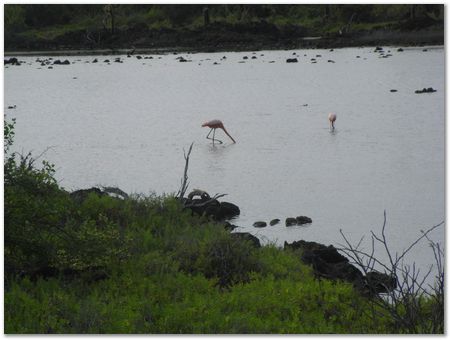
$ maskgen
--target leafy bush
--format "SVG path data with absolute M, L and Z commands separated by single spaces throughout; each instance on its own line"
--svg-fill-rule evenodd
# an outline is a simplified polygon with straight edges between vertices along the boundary
M 20 156 L 9 151 L 14 135 L 14 120 L 11 124 L 5 121 L 4 136 L 5 161 L 4 165 L 5 233 L 5 273 L 8 278 L 12 275 L 52 275 L 57 271 L 77 271 L 106 266 L 111 262 L 126 256 L 126 244 L 128 240 L 124 235 L 120 235 L 118 225 L 107 216 L 112 214 L 116 200 L 109 198 L 103 201 L 99 198 L 92 198 L 78 207 L 68 193 L 59 187 L 54 177 L 54 166 L 45 161 L 42 162 L 42 168 L 37 168 L 31 154 Z M 104 203 L 102 207 L 97 202 Z

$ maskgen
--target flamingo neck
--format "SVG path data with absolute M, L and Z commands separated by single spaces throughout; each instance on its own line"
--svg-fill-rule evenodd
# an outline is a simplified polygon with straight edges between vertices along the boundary
M 223 126 L 222 128 L 223 130 L 231 140 L 235 143 L 236 143 L 236 142 L 227 131 Z

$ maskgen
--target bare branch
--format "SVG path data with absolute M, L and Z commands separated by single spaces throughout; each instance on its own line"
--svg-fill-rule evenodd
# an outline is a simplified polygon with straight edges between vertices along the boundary
M 189 149 L 187 155 L 185 151 L 184 152 L 185 164 L 184 173 L 183 177 L 181 181 L 181 186 L 176 196 L 176 197 L 181 199 L 185 197 L 184 196 L 187 190 L 189 184 L 188 181 L 187 170 L 188 172 L 189 160 L 190 155 L 194 143 L 192 142 Z
M 403 333 L 444 333 L 444 268 L 443 263 L 444 253 L 439 243 L 432 241 L 429 236 L 430 232 L 443 225 L 444 221 L 423 231 L 421 236 L 416 239 L 404 250 L 400 253 L 395 252 L 395 256 L 389 246 L 386 231 L 386 212 L 384 212 L 384 219 L 380 237 L 371 230 L 371 250 L 367 251 L 361 250 L 362 238 L 354 247 L 340 229 L 340 232 L 346 244 L 343 248 L 338 248 L 359 266 L 366 275 L 378 266 L 384 269 L 386 277 L 394 279 L 396 283 L 396 287 L 392 289 L 390 282 L 375 282 L 379 286 L 384 287 L 386 292 L 376 294 L 376 287 L 370 287 L 370 279 L 366 277 L 370 292 L 374 294 L 371 298 L 371 306 L 370 311 L 373 316 L 379 315 L 380 310 L 386 312 L 392 319 L 396 328 Z M 435 286 L 425 284 L 435 267 L 431 264 L 424 275 L 415 263 L 409 265 L 405 263 L 405 256 L 424 238 L 428 240 L 433 251 L 437 272 Z M 375 247 L 379 242 L 388 258 L 387 265 L 376 258 Z M 431 287 L 431 292 L 426 289 Z

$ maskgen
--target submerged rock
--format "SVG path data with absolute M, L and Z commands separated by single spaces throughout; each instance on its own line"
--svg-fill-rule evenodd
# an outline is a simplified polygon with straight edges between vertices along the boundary
M 289 217 L 285 220 L 286 227 L 290 226 L 297 225 L 297 220 L 295 218 Z
M 308 223 L 312 223 L 312 219 L 306 216 L 297 216 L 296 219 L 298 225 L 306 224 Z
M 4 60 L 4 65 L 10 64 L 13 65 L 20 66 L 21 64 L 17 58 L 14 57 Z
M 271 220 L 269 224 L 271 225 L 269 226 L 272 226 L 278 224 L 280 221 L 280 219 L 274 219 L 272 220 Z
M 56 59 L 53 63 L 53 65 L 68 65 L 71 63 L 67 60 L 65 60 L 62 62 L 58 59 L 57 61 Z
M 263 221 L 256 221 L 258 222 L 254 222 L 253 225 L 256 228 L 262 228 L 267 226 L 267 223 Z
M 417 94 L 426 93 L 430 93 L 437 92 L 437 90 L 436 90 L 431 87 L 427 88 L 423 88 L 422 90 L 416 90 L 415 93 Z
M 306 216 L 297 216 L 296 218 L 290 217 L 286 218 L 285 223 L 288 228 L 288 226 L 301 225 L 311 223 L 312 223 L 312 219 Z

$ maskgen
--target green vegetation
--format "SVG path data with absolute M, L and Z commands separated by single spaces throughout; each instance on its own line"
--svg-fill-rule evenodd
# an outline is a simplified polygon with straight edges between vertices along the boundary
M 349 4 L 345 5 L 323 4 L 308 5 L 302 4 L 216 4 L 212 5 L 196 4 L 185 4 L 100 5 L 79 5 L 7 4 L 5 8 L 5 47 L 13 46 L 44 47 L 48 46 L 107 47 L 118 43 L 127 48 L 132 44 L 142 44 L 141 40 L 152 46 L 165 43 L 158 40 L 158 32 L 162 30 L 182 35 L 189 31 L 214 31 L 212 27 L 221 27 L 221 34 L 233 32 L 237 29 L 240 34 L 247 33 L 268 36 L 278 30 L 280 34 L 292 38 L 298 37 L 298 31 L 305 35 L 318 35 L 323 36 L 346 33 L 368 32 L 374 29 L 383 29 L 389 31 L 408 31 L 433 27 L 438 30 L 443 31 L 444 6 L 437 4 L 424 5 L 416 4 Z M 255 30 L 257 24 L 264 24 L 261 31 Z M 199 40 L 204 43 L 207 36 Z M 150 35 L 150 30 L 158 31 Z M 150 36 L 152 42 L 147 42 Z
M 355 23 L 375 23 L 396 22 L 423 18 L 427 17 L 436 21 L 442 19 L 443 11 L 443 5 L 387 5 L 383 4 L 345 5 L 321 5 L 287 4 L 283 5 L 265 4 L 260 5 L 244 4 L 219 4 L 213 5 L 191 4 L 186 5 L 174 4 L 114 5 L 27 5 L 7 4 L 5 8 L 5 27 L 6 31 L 47 27 L 61 25 L 84 27 L 94 26 L 101 27 L 108 26 L 105 19 L 113 16 L 117 28 L 126 28 L 138 23 L 145 23 L 150 27 L 161 28 L 192 27 L 204 25 L 203 17 L 205 6 L 209 9 L 211 22 L 221 22 L 232 23 L 266 21 L 280 26 L 288 24 L 293 25 L 301 25 L 310 28 L 327 30 L 330 26 L 339 25 L 347 25 L 350 20 Z M 329 26 L 324 28 L 324 24 Z
M 4 124 L 5 178 L 5 272 L 4 317 L 5 333 L 292 333 L 408 333 L 407 329 L 398 326 L 387 311 L 372 304 L 370 299 L 362 296 L 348 283 L 314 279 L 311 268 L 302 263 L 297 251 L 277 249 L 274 245 L 256 248 L 247 241 L 232 236 L 223 226 L 185 211 L 174 197 L 147 197 L 137 196 L 124 200 L 92 193 L 83 197 L 71 195 L 62 189 L 55 180 L 53 166 L 45 162 L 39 169 L 30 155 L 20 157 L 10 151 L 14 135 L 14 122 Z M 424 302 L 425 316 L 433 307 L 433 299 Z

